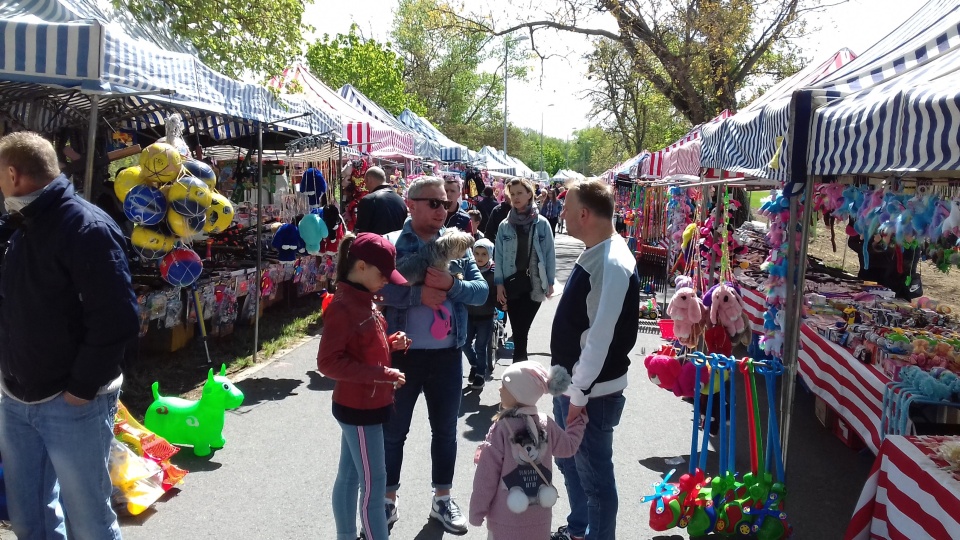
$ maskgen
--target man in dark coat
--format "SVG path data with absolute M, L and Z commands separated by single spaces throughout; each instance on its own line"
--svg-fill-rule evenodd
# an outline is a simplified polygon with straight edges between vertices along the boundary
M 404 201 L 386 181 L 386 175 L 380 167 L 371 167 L 366 172 L 364 176 L 365 189 L 370 192 L 359 201 L 357 209 L 357 220 L 354 233 L 368 232 L 382 235 L 401 229 L 407 217 L 407 208 Z
M 77 196 L 72 183 L 61 173 L 53 144 L 32 132 L 16 132 L 0 138 L 0 190 L 5 195 L 4 205 L 9 214 L 0 219 L 0 241 L 7 244 L 0 277 L 0 448 L 7 488 L 7 505 L 14 534 L 19 538 L 61 538 L 65 532 L 64 515 L 70 516 L 71 534 L 81 538 L 121 538 L 118 523 L 110 501 L 112 489 L 108 463 L 122 378 L 121 367 L 127 343 L 138 335 L 140 321 L 125 250 L 126 241 L 114 220 L 99 208 Z
M 486 226 L 489 220 L 491 214 L 498 204 L 494 196 L 494 192 L 492 187 L 486 186 L 483 191 L 482 196 L 476 204 L 477 211 L 478 209 L 481 214 L 481 218 L 479 231 L 484 233 L 487 229 Z

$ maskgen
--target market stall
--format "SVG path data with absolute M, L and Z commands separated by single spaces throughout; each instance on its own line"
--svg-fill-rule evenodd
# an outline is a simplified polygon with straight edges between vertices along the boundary
M 898 538 L 946 540 L 960 537 L 960 476 L 957 472 L 957 451 L 960 440 L 956 437 L 929 436 L 919 437 L 889 436 L 881 445 L 876 459 L 844 538 L 846 540 L 868 540 L 874 538 Z
M 408 133 L 414 137 L 414 154 L 424 159 L 435 160 L 441 160 L 441 147 L 437 142 L 424 136 L 400 121 L 390 113 L 378 105 L 351 84 L 347 84 L 339 89 L 340 96 L 355 109 L 365 115 L 372 117 L 378 121 L 400 131 Z
M 352 148 L 359 152 L 380 158 L 411 159 L 416 155 L 414 150 L 415 142 L 412 133 L 398 129 L 369 116 L 356 109 L 341 96 L 308 71 L 302 63 L 296 63 L 281 74 L 270 81 L 270 86 L 293 94 L 301 93 L 307 96 L 308 100 L 317 105 L 326 107 L 342 117 L 343 133 Z

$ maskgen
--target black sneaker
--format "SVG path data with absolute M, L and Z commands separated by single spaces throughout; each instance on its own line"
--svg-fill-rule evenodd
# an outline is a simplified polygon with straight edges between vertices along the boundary
M 467 381 L 473 381 L 475 377 L 476 373 L 475 368 L 471 367 L 469 373 L 467 377 Z
M 467 525 L 467 520 L 456 503 L 452 498 L 444 500 L 439 500 L 434 497 L 430 513 L 430 517 L 437 520 L 448 532 L 458 535 L 463 535 L 468 532 Z
M 482 390 L 484 386 L 485 380 L 484 376 L 477 374 L 471 377 L 469 386 L 471 389 Z
M 551 534 L 551 540 L 582 540 L 585 538 L 581 536 L 575 536 L 571 535 L 568 531 L 567 526 L 561 526 L 557 531 Z

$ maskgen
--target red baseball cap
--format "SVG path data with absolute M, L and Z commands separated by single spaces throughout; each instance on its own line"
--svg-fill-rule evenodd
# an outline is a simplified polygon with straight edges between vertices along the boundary
M 396 269 L 396 253 L 394 245 L 380 235 L 372 233 L 360 233 L 350 246 L 349 253 L 356 258 L 376 267 L 389 282 L 398 285 L 407 285 L 407 281 Z

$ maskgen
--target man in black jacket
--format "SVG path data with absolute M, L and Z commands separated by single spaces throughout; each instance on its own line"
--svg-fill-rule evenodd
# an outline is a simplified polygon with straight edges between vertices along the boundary
M 479 232 L 484 232 L 488 229 L 486 226 L 489 220 L 491 214 L 498 204 L 494 196 L 494 192 L 492 187 L 488 186 L 483 190 L 481 199 L 476 204 L 477 210 L 479 210 L 481 214 L 481 219 Z
M 137 335 L 139 327 L 138 309 L 124 248 L 125 240 L 113 219 L 94 205 L 78 197 L 70 181 L 60 174 L 55 150 L 50 143 L 35 133 L 19 132 L 0 138 L 0 186 L 8 214 L 0 222 L 7 248 L 0 274 L 0 413 L 0 445 L 7 487 L 8 509 L 13 530 L 18 538 L 51 538 L 64 536 L 64 514 L 69 515 L 72 534 L 80 538 L 120 539 L 120 531 L 110 503 L 111 483 L 107 464 L 122 377 L 121 368 L 126 343 Z
M 484 230 L 485 237 L 495 242 L 499 226 L 508 216 L 511 206 L 508 192 L 504 188 L 504 201 L 492 209 Z
M 364 175 L 364 182 L 366 190 L 370 192 L 359 201 L 357 208 L 357 220 L 354 233 L 368 232 L 382 235 L 401 229 L 407 217 L 407 208 L 404 201 L 386 181 L 386 175 L 380 167 L 370 167 Z

